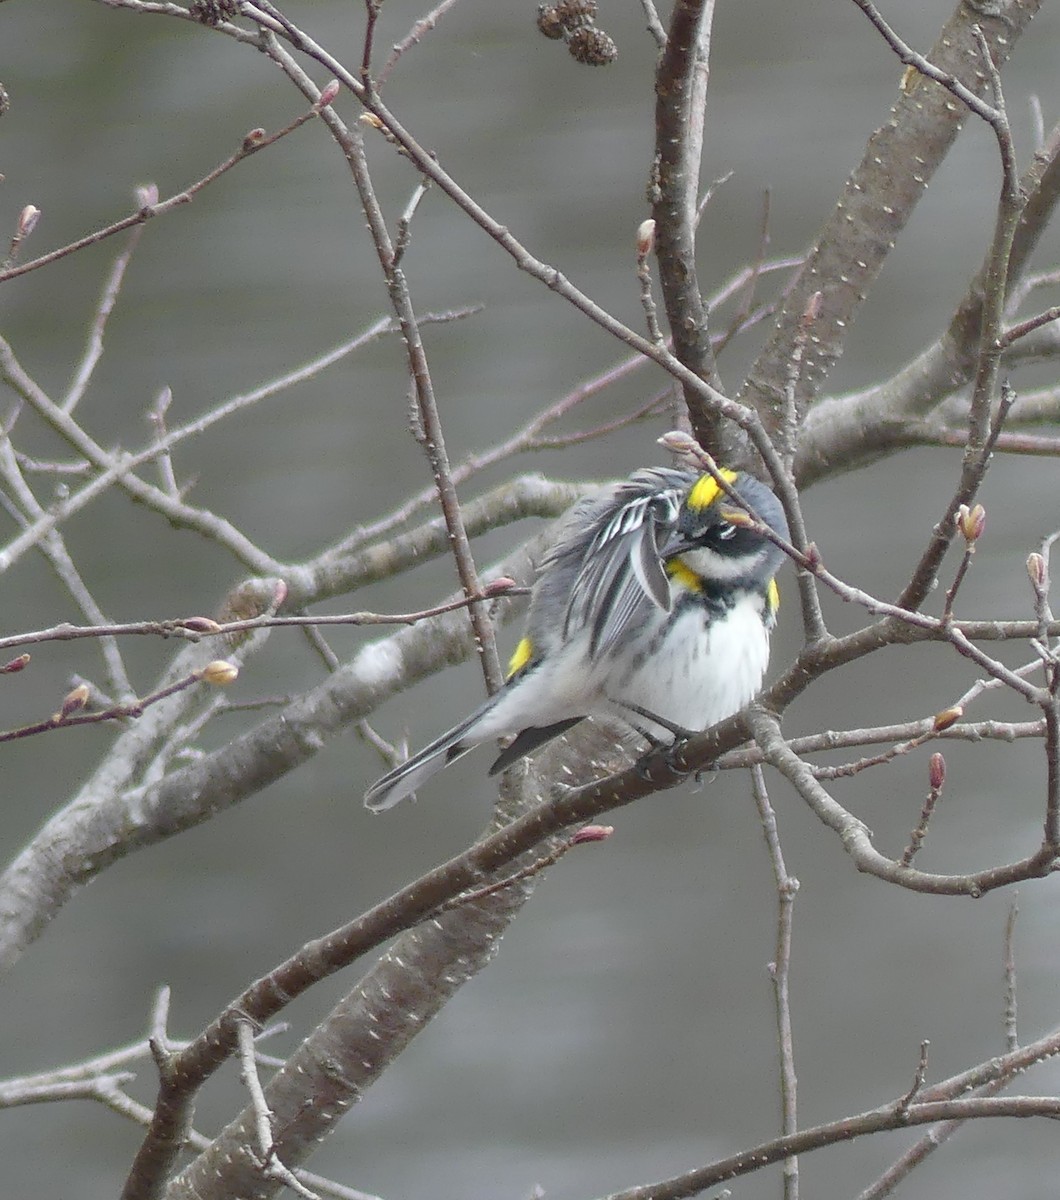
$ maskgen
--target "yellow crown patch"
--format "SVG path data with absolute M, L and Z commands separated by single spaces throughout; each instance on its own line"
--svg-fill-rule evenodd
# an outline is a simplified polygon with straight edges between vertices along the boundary
M 690 490 L 687 502 L 688 507 L 694 511 L 702 511 L 714 503 L 723 492 L 717 481 L 710 474 L 703 474 Z M 733 485 L 738 477 L 738 472 L 728 469 L 719 469 L 718 474 L 728 485 Z

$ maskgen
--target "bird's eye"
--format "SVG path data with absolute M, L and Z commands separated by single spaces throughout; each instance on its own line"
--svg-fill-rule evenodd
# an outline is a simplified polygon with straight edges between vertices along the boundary
M 718 531 L 718 537 L 722 540 L 729 540 L 733 538 L 737 531 L 737 526 L 726 522 L 719 524 Z

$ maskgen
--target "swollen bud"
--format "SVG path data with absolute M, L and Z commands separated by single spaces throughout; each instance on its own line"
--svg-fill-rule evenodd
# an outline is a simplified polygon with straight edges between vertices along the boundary
M 487 598 L 504 595 L 518 586 L 517 582 L 509 576 L 501 576 L 487 583 L 482 592 L 483 596 Z
M 1033 551 L 1027 558 L 1026 566 L 1029 578 L 1036 593 L 1044 592 L 1047 582 L 1047 572 L 1045 560 L 1042 554 Z
M 32 204 L 28 204 L 22 210 L 19 217 L 17 227 L 17 236 L 20 240 L 32 233 L 38 222 L 41 215 L 41 210 Z
M 340 89 L 340 82 L 336 79 L 332 79 L 322 90 L 320 95 L 313 107 L 319 111 L 331 105 L 338 96 Z
M 946 765 L 944 757 L 941 753 L 936 752 L 931 755 L 929 766 L 929 781 L 931 789 L 935 792 L 939 792 L 944 785 L 946 774 Z
M 654 249 L 656 224 L 654 220 L 649 218 L 643 221 L 638 227 L 636 234 L 636 252 L 638 260 L 646 258 Z
M 202 680 L 215 686 L 226 686 L 232 683 L 238 677 L 239 669 L 236 665 L 225 660 L 212 660 L 199 672 Z
M 29 653 L 24 653 L 0 666 L 0 674 L 13 674 L 21 671 L 31 662 L 31 657 Z
M 986 517 L 985 510 L 982 505 L 977 503 L 970 508 L 963 504 L 959 507 L 956 517 L 956 524 L 959 531 L 967 543 L 974 544 L 979 538 L 984 530 Z
M 740 509 L 728 508 L 722 508 L 718 510 L 718 516 L 723 520 L 729 524 L 739 528 L 756 529 L 756 522 L 748 513 Z
M 937 713 L 933 720 L 933 730 L 936 732 L 941 732 L 949 728 L 957 722 L 963 715 L 964 711 L 962 705 L 953 705 Z
M 700 452 L 700 446 L 692 436 L 682 430 L 673 430 L 666 433 L 657 439 L 658 444 L 670 451 L 677 454 L 686 454 L 697 456 Z
M 823 306 L 823 293 L 819 290 L 811 294 L 803 310 L 801 321 L 804 327 L 809 325 L 819 317 Z
M 570 838 L 571 845 L 600 841 L 607 839 L 614 833 L 614 827 L 612 826 L 590 824 L 582 827 Z
M 54 716 L 52 720 L 64 720 L 83 708 L 87 704 L 90 694 L 90 690 L 87 684 L 81 683 L 74 688 L 64 697 L 60 711 Z
M 221 627 L 217 622 L 210 618 L 198 616 L 184 619 L 180 623 L 181 626 L 191 632 L 206 634 L 220 633 Z

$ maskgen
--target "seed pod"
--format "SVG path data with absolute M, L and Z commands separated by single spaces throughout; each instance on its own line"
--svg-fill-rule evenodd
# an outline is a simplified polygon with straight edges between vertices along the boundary
M 616 44 L 606 32 L 593 26 L 582 26 L 571 31 L 568 38 L 568 50 L 577 61 L 590 65 L 608 65 L 617 58 L 618 52 Z
M 545 37 L 555 40 L 564 37 L 565 29 L 556 7 L 543 4 L 538 7 L 536 22 L 538 29 Z

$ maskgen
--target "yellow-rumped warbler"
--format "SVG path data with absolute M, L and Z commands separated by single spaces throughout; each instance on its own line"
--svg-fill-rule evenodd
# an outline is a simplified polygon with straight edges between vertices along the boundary
M 740 710 L 759 689 L 768 663 L 770 634 L 779 602 L 774 578 L 784 554 L 750 522 L 710 475 L 680 469 L 648 468 L 574 506 L 564 520 L 555 544 L 545 557 L 531 596 L 526 632 L 512 656 L 506 685 L 463 721 L 377 781 L 365 794 L 366 807 L 383 811 L 417 790 L 429 777 L 485 740 L 516 735 L 489 769 L 493 776 L 589 715 L 620 717 L 652 741 L 682 729 L 702 730 Z M 780 537 L 788 538 L 787 522 L 776 496 L 762 483 L 743 472 L 721 471 L 728 486 Z

